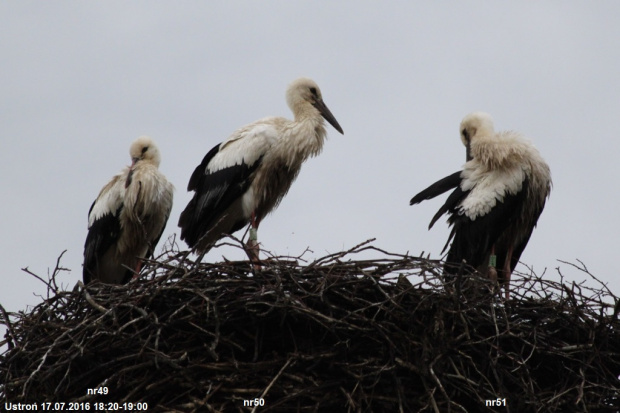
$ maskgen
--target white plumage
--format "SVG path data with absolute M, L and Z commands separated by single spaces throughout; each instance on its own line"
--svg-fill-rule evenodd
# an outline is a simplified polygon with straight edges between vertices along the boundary
M 300 78 L 291 83 L 286 92 L 287 103 L 294 115 L 293 121 L 280 117 L 267 117 L 239 129 L 226 140 L 210 150 L 193 173 L 188 184 L 188 191 L 195 191 L 194 196 L 180 216 L 181 238 L 191 247 L 203 253 L 209 250 L 217 240 L 226 234 L 231 234 L 249 224 L 256 231 L 262 219 L 278 205 L 299 173 L 302 163 L 309 157 L 318 155 L 322 149 L 326 133 L 323 118 L 342 134 L 342 129 L 323 101 L 321 91 L 315 82 L 307 78 Z M 256 253 L 257 245 L 252 235 L 247 246 Z
M 504 282 L 508 298 L 510 276 L 527 244 L 544 206 L 552 185 L 549 167 L 529 140 L 514 131 L 495 133 L 491 116 L 483 112 L 474 112 L 463 119 L 460 127 L 461 139 L 467 150 L 467 161 L 462 170 L 442 179 L 410 199 L 412 205 L 454 189 L 444 204 L 432 219 L 429 229 L 444 212 L 449 214 L 449 223 L 453 226 L 446 247 L 452 242 L 446 260 L 445 271 L 449 274 L 457 274 L 463 261 L 483 273 L 488 273 L 493 279 L 499 275 Z
M 130 151 L 132 165 L 125 168 L 103 187 L 90 209 L 88 220 L 88 235 L 85 243 L 83 277 L 85 283 L 95 280 L 118 284 L 128 282 L 135 273 L 139 272 L 141 260 L 151 255 L 162 234 L 171 211 L 174 187 L 158 169 L 161 160 L 158 148 L 149 137 L 143 136 L 131 144 Z

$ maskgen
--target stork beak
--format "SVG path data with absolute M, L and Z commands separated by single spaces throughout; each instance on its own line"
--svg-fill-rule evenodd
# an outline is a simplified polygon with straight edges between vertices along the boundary
M 134 169 L 133 168 L 135 165 L 139 160 L 139 158 L 132 158 L 132 161 L 130 169 Z
M 322 99 L 318 99 L 313 102 L 313 105 L 321 114 L 336 130 L 342 134 L 344 134 L 341 127 L 331 112 Z

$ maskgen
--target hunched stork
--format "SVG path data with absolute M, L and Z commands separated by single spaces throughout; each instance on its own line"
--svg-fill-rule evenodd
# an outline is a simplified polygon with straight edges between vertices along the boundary
M 326 134 L 323 118 L 343 135 L 343 130 L 324 102 L 318 85 L 312 79 L 300 78 L 290 84 L 286 93 L 287 102 L 294 115 L 293 121 L 280 117 L 267 117 L 238 129 L 225 141 L 213 147 L 195 169 L 189 181 L 188 191 L 194 191 L 193 197 L 180 216 L 181 237 L 191 248 L 204 254 L 223 236 L 234 232 L 250 224 L 250 235 L 245 249 L 253 263 L 258 262 L 258 246 L 256 232 L 261 220 L 278 205 L 299 173 L 302 164 L 307 158 L 318 155 L 322 149 Z
M 174 187 L 158 169 L 161 160 L 159 151 L 152 139 L 146 136 L 141 136 L 130 145 L 131 166 L 126 167 L 103 187 L 90 209 L 88 219 L 88 233 L 84 248 L 83 281 L 87 283 L 97 280 L 107 283 L 122 284 L 129 282 L 134 274 L 139 274 L 142 259 L 151 256 L 163 232 L 172 207 Z
M 460 126 L 461 139 L 466 148 L 466 162 L 462 170 L 454 173 L 436 182 L 413 197 L 409 204 L 414 205 L 424 200 L 431 199 L 452 189 L 453 191 L 432 219 L 428 229 L 446 212 L 449 216 L 448 221 L 452 228 L 444 252 L 452 240 L 444 268 L 445 274 L 455 274 L 463 261 L 491 278 L 504 284 L 506 297 L 509 298 L 509 284 L 512 273 L 528 242 L 549 195 L 552 183 L 549 167 L 533 144 L 520 134 L 512 131 L 494 132 L 492 116 L 483 112 L 474 112 L 464 118 Z

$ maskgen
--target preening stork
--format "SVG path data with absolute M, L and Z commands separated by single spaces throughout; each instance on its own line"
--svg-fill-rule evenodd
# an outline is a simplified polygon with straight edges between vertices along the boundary
M 343 135 L 343 130 L 324 102 L 318 85 L 312 79 L 300 78 L 290 84 L 286 93 L 286 100 L 294 115 L 293 121 L 280 117 L 267 117 L 238 129 L 225 141 L 213 147 L 195 169 L 189 181 L 188 190 L 196 192 L 180 217 L 181 238 L 192 248 L 204 254 L 223 236 L 234 232 L 250 224 L 250 235 L 245 249 L 253 262 L 258 262 L 258 248 L 256 232 L 262 219 L 278 205 L 299 173 L 302 164 L 307 158 L 318 155 L 322 149 L 326 134 L 324 119 Z
M 430 199 L 453 189 L 446 201 L 431 220 L 429 230 L 445 212 L 449 215 L 448 221 L 452 229 L 444 251 L 452 240 L 443 270 L 448 274 L 456 274 L 463 261 L 490 277 L 503 283 L 506 291 L 506 298 L 509 298 L 509 284 L 512 273 L 528 242 L 544 206 L 552 185 L 549 167 L 533 144 L 516 131 L 495 132 L 491 116 L 483 112 L 476 112 L 465 116 L 460 126 L 461 139 L 466 148 L 466 162 L 462 170 L 443 178 L 422 191 L 410 200 L 411 205 Z
M 150 137 L 140 136 L 130 147 L 131 166 L 125 168 L 103 187 L 90 209 L 88 219 L 88 232 L 84 249 L 83 279 L 85 283 L 96 280 L 108 283 L 121 284 L 129 282 L 134 274 L 139 274 L 142 259 L 151 256 L 163 232 L 172 207 L 174 187 L 158 169 L 161 160 L 158 148 Z

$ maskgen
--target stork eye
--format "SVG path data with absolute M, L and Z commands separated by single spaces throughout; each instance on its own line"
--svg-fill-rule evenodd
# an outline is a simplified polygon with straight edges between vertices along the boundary
M 312 94 L 316 97 L 317 95 L 317 89 L 315 87 L 311 87 L 310 90 Z
M 146 154 L 145 153 L 148 149 L 148 145 L 147 147 L 142 148 L 142 154 Z
M 465 140 L 468 141 L 470 140 L 470 137 L 468 131 L 465 129 L 463 129 L 462 132 L 461 132 Z

